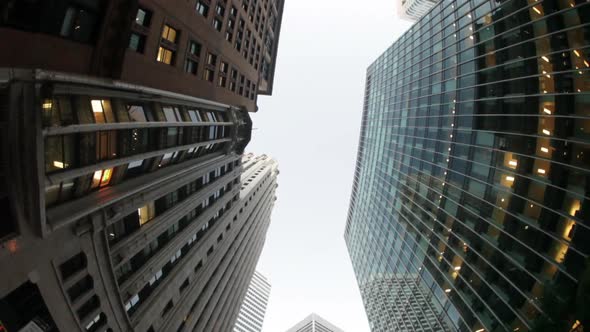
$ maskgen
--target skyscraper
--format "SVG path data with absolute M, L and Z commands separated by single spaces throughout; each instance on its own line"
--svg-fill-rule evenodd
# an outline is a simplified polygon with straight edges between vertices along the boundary
M 286 332 L 343 332 L 342 330 L 336 327 L 318 315 L 313 313 L 307 317 Z
M 271 94 L 283 1 L 244 1 L 238 5 L 228 1 L 51 1 L 9 1 L 0 4 L 0 33 L 9 45 L 0 56 L 0 264 L 4 267 L 0 282 L 0 327 L 10 331 L 25 328 L 36 331 L 228 331 L 232 327 L 264 243 L 274 199 L 278 171 L 276 162 L 265 156 L 241 158 L 251 136 L 252 123 L 248 112 L 256 110 L 257 93 Z
M 587 131 L 590 84 L 589 32 L 585 22 L 590 22 L 590 3 L 578 1 L 442 1 L 421 19 L 368 68 L 360 140 L 345 238 L 373 331 L 527 331 L 567 331 L 587 324 L 588 297 L 584 290 L 590 275 L 587 258 L 590 252 L 589 174 Z
M 263 324 L 271 288 L 271 285 L 265 277 L 256 270 L 250 282 L 247 293 L 241 306 L 239 314 L 234 327 L 233 332 L 261 332 Z

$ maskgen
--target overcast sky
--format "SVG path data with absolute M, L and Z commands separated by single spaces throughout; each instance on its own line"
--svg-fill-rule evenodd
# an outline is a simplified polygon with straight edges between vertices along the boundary
M 271 281 L 272 287 L 263 332 L 284 332 L 313 311 L 347 332 L 369 332 L 368 324 L 343 237 L 349 202 L 360 128 L 366 68 L 373 61 L 409 27 L 409 23 L 397 19 L 395 13 L 395 0 L 286 0 L 278 56 L 273 97 L 259 97 L 259 112 L 252 116 L 255 129 L 248 151 L 260 154 L 265 153 L 278 160 L 280 169 L 278 199 L 274 209 L 265 247 L 258 268 Z

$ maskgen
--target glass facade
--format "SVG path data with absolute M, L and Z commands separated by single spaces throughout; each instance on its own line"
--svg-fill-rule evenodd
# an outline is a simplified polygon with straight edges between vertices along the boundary
M 489 1 L 479 0 L 443 0 L 420 20 L 368 68 L 361 134 L 345 238 L 373 331 L 559 331 L 582 327 L 590 300 L 582 288 L 589 278 L 590 228 L 590 150 L 590 3 L 578 0 L 536 1 L 532 0 Z

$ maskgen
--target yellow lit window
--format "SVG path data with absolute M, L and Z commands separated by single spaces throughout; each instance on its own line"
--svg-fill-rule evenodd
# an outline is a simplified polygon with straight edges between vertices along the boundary
M 157 58 L 157 61 L 160 62 L 170 65 L 172 64 L 173 58 L 173 51 L 170 50 L 163 47 L 159 47 Z
M 162 38 L 172 43 L 174 43 L 176 42 L 177 32 L 175 29 L 167 25 L 165 25 L 163 30 L 162 33 Z
M 103 187 L 108 185 L 110 181 L 112 174 L 113 169 L 104 169 L 106 170 L 101 170 L 97 171 L 93 174 L 93 178 L 91 187 L 94 188 Z
M 138 209 L 138 213 L 140 226 L 143 225 L 155 217 L 155 207 L 153 202 L 151 202 Z
M 109 100 L 91 100 L 91 106 L 96 123 L 103 123 L 110 122 L 108 123 L 116 122 L 112 110 Z
M 52 101 L 51 99 L 47 99 L 43 101 L 42 106 L 43 110 L 48 111 L 52 109 Z
M 544 153 L 548 153 L 549 151 L 549 149 L 545 147 L 541 147 L 541 149 L 540 150 Z

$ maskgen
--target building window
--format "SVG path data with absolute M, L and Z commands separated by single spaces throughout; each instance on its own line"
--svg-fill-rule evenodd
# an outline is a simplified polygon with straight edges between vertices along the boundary
M 209 81 L 209 82 L 213 82 L 214 78 L 214 72 L 213 70 L 206 68 L 203 74 L 203 79 Z
M 116 122 L 116 120 L 109 100 L 91 100 L 91 105 L 95 121 L 95 123 L 112 123 Z
M 132 33 L 130 38 L 129 47 L 131 49 L 139 53 L 143 53 L 144 52 L 145 42 L 145 36 L 137 33 Z
M 161 315 L 163 318 L 173 307 L 173 303 L 171 299 L 169 302 L 168 300 L 168 302 L 163 310 L 162 314 Z
M 209 53 L 208 53 L 207 57 L 207 61 L 206 61 L 208 65 L 215 66 L 217 62 L 217 56 L 215 54 Z
M 152 14 L 151 11 L 145 9 L 139 8 L 136 15 L 135 23 L 141 26 L 147 27 L 150 25 L 151 19 Z
M 222 4 L 218 2 L 215 9 L 216 13 L 216 15 L 223 16 L 224 16 L 225 12 L 225 8 Z
M 167 41 L 171 43 L 176 43 L 177 34 L 178 34 L 177 30 L 173 28 L 168 25 L 164 25 L 164 27 L 162 33 L 162 39 Z
M 217 59 L 217 55 L 216 55 L 212 53 L 207 53 L 206 64 L 206 68 L 204 72 L 203 73 L 203 79 L 209 81 L 209 82 L 213 82 L 216 69 Z
M 93 173 L 95 174 L 93 174 L 91 187 L 92 189 L 106 187 L 110 182 L 112 176 L 113 170 L 112 168 L 110 169 L 100 170 Z
M 87 264 L 87 260 L 85 255 L 82 251 L 59 266 L 63 281 L 66 280 L 78 272 L 85 268 Z
M 218 81 L 218 86 L 222 87 L 226 87 L 227 83 L 227 76 L 226 78 L 229 68 L 229 66 L 227 62 L 221 61 L 220 64 L 219 76 Z
M 227 62 L 221 61 L 220 68 L 220 72 L 224 74 L 227 74 L 228 68 L 229 67 Z
M 159 62 L 166 63 L 164 64 L 172 65 L 174 60 L 174 51 L 171 50 L 160 46 L 158 51 L 157 60 Z
M 201 0 L 197 2 L 196 7 L 196 11 L 200 14 L 205 17 L 207 17 L 209 12 L 209 5 L 207 4 L 202 0 Z
M 139 223 L 140 227 L 141 226 L 152 220 L 155 216 L 155 207 L 154 202 L 151 202 L 138 209 Z
M 67 289 L 67 292 L 71 302 L 73 302 L 81 296 L 85 294 L 90 291 L 93 287 L 93 280 L 91 276 L 87 274 L 84 278 L 78 281 L 73 285 Z
M 223 23 L 222 22 L 220 19 L 216 18 L 213 21 L 213 27 L 219 32 L 221 32 Z
M 185 62 L 185 72 L 190 73 L 194 75 L 197 75 L 198 66 L 198 62 L 201 54 L 202 46 L 200 43 L 190 40 L 188 47 L 187 58 Z
M 192 60 L 188 59 L 187 59 L 185 63 L 185 72 L 190 73 L 194 75 L 197 75 L 198 63 Z
M 226 87 L 226 83 L 227 79 L 225 76 L 219 76 L 218 81 L 218 86 L 222 87 Z
M 88 42 L 93 38 L 95 27 L 98 21 L 97 15 L 89 11 L 74 7 L 69 7 L 66 11 L 60 31 L 61 36 L 77 41 L 84 42 Z
M 189 44 L 188 51 L 189 49 L 189 54 L 198 57 L 196 58 L 200 57 L 202 46 L 200 43 L 194 41 L 190 41 Z

